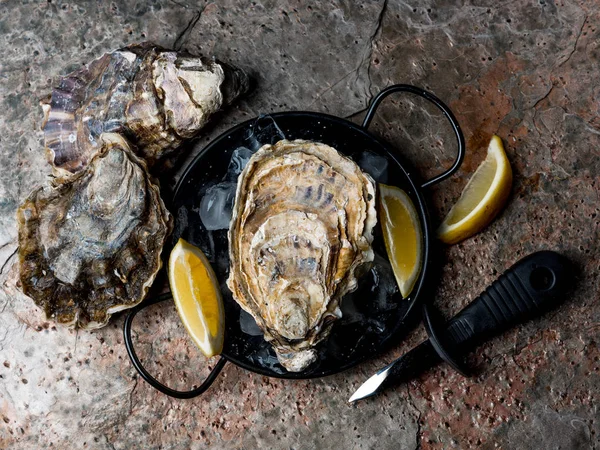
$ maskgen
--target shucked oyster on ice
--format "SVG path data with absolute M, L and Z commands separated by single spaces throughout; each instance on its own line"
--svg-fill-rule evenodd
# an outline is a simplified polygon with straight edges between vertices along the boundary
M 84 169 L 69 177 L 55 179 L 54 186 L 46 186 L 33 191 L 18 210 L 20 279 L 24 293 L 45 311 L 46 315 L 60 323 L 87 328 L 97 328 L 106 324 L 112 313 L 135 306 L 143 299 L 161 266 L 160 252 L 172 227 L 172 219 L 159 195 L 159 188 L 147 173 L 145 162 L 136 156 L 121 135 L 109 133 L 100 136 L 98 140 L 99 150 Z
M 252 315 L 276 351 L 280 363 L 289 371 L 302 371 L 316 359 L 315 346 L 329 335 L 333 322 L 342 315 L 339 306 L 343 295 L 357 288 L 357 279 L 368 267 L 374 256 L 371 246 L 376 218 L 374 181 L 353 162 L 331 147 L 320 143 L 299 140 L 293 141 L 283 140 L 274 145 L 265 145 L 252 157 L 239 177 L 233 214 L 229 230 L 230 274 L 227 283 L 239 305 Z
M 58 171 L 76 172 L 85 167 L 100 147 L 99 136 L 105 132 L 116 132 L 122 134 L 135 146 L 139 156 L 145 159 L 150 168 L 159 160 L 171 153 L 184 141 L 197 135 L 211 116 L 225 104 L 230 103 L 249 89 L 249 78 L 244 72 L 220 62 L 164 49 L 149 43 L 133 45 L 105 54 L 82 68 L 60 79 L 52 93 L 49 104 L 44 105 L 46 119 L 43 129 L 50 161 Z

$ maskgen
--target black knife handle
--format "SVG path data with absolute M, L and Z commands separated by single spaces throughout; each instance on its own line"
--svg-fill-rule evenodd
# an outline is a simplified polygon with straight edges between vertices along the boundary
M 476 345 L 490 336 L 506 330 L 533 317 L 540 315 L 563 300 L 566 293 L 573 283 L 569 261 L 564 257 L 552 251 L 540 251 L 521 259 L 505 272 L 480 295 L 449 321 L 445 335 L 451 346 L 465 346 Z

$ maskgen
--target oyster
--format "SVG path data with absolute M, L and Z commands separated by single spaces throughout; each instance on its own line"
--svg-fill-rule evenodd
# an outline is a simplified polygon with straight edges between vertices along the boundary
M 333 322 L 342 315 L 339 306 L 343 295 L 357 288 L 357 279 L 368 267 L 374 256 L 371 246 L 376 218 L 374 181 L 351 160 L 343 156 L 332 147 L 319 143 L 299 140 L 293 141 L 283 140 L 274 145 L 265 145 L 252 157 L 239 177 L 233 214 L 229 230 L 230 273 L 227 283 L 239 305 L 252 315 L 274 348 L 281 364 L 289 371 L 302 371 L 316 359 L 315 346 L 329 335 Z
M 244 72 L 217 61 L 166 50 L 148 43 L 133 45 L 105 54 L 82 68 L 60 79 L 52 92 L 49 103 L 43 105 L 46 118 L 43 128 L 49 159 L 59 174 L 65 171 L 74 173 L 85 167 L 100 147 L 99 136 L 105 132 L 116 132 L 125 136 L 136 147 L 139 156 L 143 157 L 150 168 L 159 160 L 172 153 L 183 141 L 194 137 L 221 106 L 232 102 L 249 89 L 249 78 Z
M 147 173 L 145 163 L 132 152 L 124 139 L 118 134 L 109 133 L 99 136 L 99 150 L 86 168 L 69 177 L 55 179 L 53 186 L 42 187 L 33 191 L 18 210 L 20 277 L 23 291 L 51 318 L 60 323 L 86 328 L 97 328 L 106 324 L 112 313 L 135 306 L 143 299 L 161 266 L 161 251 L 172 226 L 172 219 L 159 195 L 159 188 Z

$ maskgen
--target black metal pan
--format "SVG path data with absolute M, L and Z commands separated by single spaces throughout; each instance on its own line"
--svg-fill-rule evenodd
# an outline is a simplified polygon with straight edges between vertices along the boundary
M 227 361 L 262 375 L 283 378 L 311 378 L 331 375 L 348 369 L 380 353 L 403 333 L 408 319 L 419 309 L 430 266 L 432 239 L 428 211 L 423 194 L 423 189 L 447 178 L 459 168 L 464 156 L 464 138 L 457 122 L 449 108 L 431 93 L 410 85 L 393 85 L 379 93 L 372 102 L 361 126 L 335 116 L 314 112 L 282 112 L 256 118 L 240 124 L 224 133 L 208 145 L 189 163 L 175 189 L 171 207 L 176 223 L 170 247 L 165 249 L 166 256 L 180 237 L 201 248 L 208 256 L 221 284 L 225 308 L 226 327 L 224 348 L 220 360 L 200 387 L 190 391 L 175 391 L 157 381 L 143 366 L 135 352 L 131 336 L 131 326 L 135 315 L 145 307 L 170 298 L 168 294 L 144 302 L 129 312 L 124 325 L 125 343 L 133 365 L 144 379 L 161 392 L 177 398 L 190 398 L 201 394 L 209 387 Z M 198 213 L 200 202 L 208 187 L 220 182 L 227 176 L 232 152 L 241 147 L 256 151 L 263 144 L 276 142 L 282 138 L 318 141 L 329 145 L 358 162 L 366 153 L 385 158 L 387 163 L 386 182 L 401 188 L 409 195 L 417 210 L 422 228 L 424 264 L 412 292 L 405 300 L 397 293 L 391 296 L 380 291 L 385 288 L 378 280 L 377 268 L 360 279 L 358 290 L 346 297 L 342 303 L 343 318 L 334 325 L 330 336 L 320 347 L 318 360 L 303 372 L 287 372 L 277 361 L 274 351 L 269 344 L 248 325 L 249 319 L 234 300 L 225 285 L 229 263 L 228 254 L 227 230 L 207 231 Z M 416 180 L 415 172 L 396 149 L 370 133 L 368 128 L 381 101 L 394 92 L 406 92 L 422 97 L 437 106 L 449 121 L 456 136 L 458 147 L 456 159 L 451 168 L 424 182 Z M 374 249 L 380 258 L 387 259 L 380 228 L 375 231 Z

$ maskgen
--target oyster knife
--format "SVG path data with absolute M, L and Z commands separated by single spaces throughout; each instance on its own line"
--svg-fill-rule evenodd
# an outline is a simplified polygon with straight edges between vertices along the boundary
M 442 334 L 437 337 L 429 327 L 430 338 L 417 346 L 373 375 L 350 397 L 349 402 L 360 400 L 374 395 L 395 384 L 412 379 L 429 368 L 444 360 L 460 371 L 459 365 L 452 356 L 463 354 L 490 337 L 547 311 L 563 300 L 568 289 L 572 287 L 573 277 L 569 262 L 566 258 L 552 251 L 540 251 L 523 258 L 506 271 L 479 296 L 469 304 L 447 323 Z M 425 320 L 429 320 L 428 313 Z

